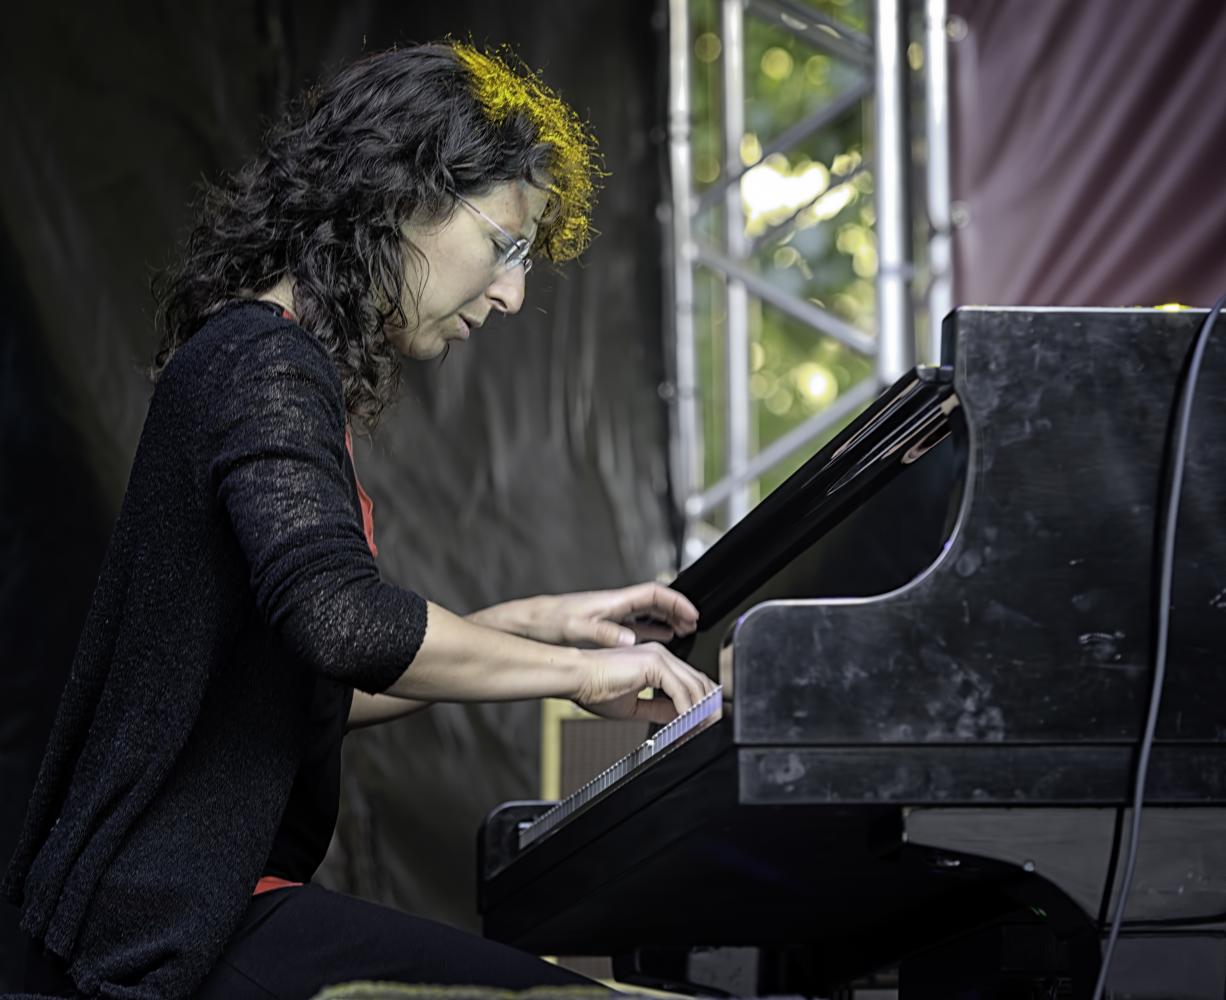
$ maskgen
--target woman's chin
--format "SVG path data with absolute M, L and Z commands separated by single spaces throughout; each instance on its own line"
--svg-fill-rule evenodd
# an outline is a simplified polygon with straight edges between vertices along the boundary
M 414 345 L 410 357 L 415 360 L 426 361 L 435 359 L 441 356 L 447 349 L 447 342 L 440 338 L 433 338 L 428 342 Z
M 421 361 L 433 360 L 443 354 L 447 346 L 445 339 L 434 336 L 421 336 L 414 333 L 402 333 L 398 335 L 390 335 L 389 340 L 400 355 L 408 360 Z

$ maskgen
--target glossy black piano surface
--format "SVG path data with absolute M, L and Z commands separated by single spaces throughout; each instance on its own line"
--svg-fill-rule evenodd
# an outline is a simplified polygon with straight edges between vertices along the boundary
M 481 904 L 488 936 L 547 954 L 616 954 L 646 947 L 744 945 L 804 953 L 809 985 L 825 990 L 880 965 L 922 963 L 926 949 L 1000 920 L 1042 923 L 1063 950 L 1057 961 L 1081 996 L 1097 956 L 1098 926 L 1114 833 L 1129 795 L 1135 745 L 1148 699 L 1152 651 L 1151 584 L 1155 519 L 1174 386 L 1202 313 L 963 309 L 946 320 L 944 366 L 905 377 L 676 581 L 702 611 L 702 632 L 678 651 L 722 678 L 730 716 L 654 760 L 524 851 L 515 842 L 517 824 L 541 810 L 530 805 L 495 812 L 483 833 Z M 1226 913 L 1226 416 L 1226 336 L 1209 345 L 1198 390 L 1179 524 L 1169 666 L 1129 920 L 1151 923 Z

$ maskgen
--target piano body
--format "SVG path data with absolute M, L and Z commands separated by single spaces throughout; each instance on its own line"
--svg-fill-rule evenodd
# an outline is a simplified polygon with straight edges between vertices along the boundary
M 568 803 L 510 803 L 493 812 L 480 835 L 480 904 L 487 936 L 542 954 L 614 956 L 619 979 L 684 987 L 693 948 L 758 948 L 756 991 L 826 996 L 872 970 L 898 967 L 902 998 L 1090 996 L 1098 966 L 1108 891 L 1123 869 L 1134 761 L 1152 681 L 1155 523 L 1175 387 L 1203 312 L 959 309 L 946 320 L 944 364 L 906 375 L 675 581 L 702 612 L 700 632 L 677 651 L 721 678 L 724 714 L 657 748 L 648 746 Z M 1149 776 L 1137 871 L 1109 988 L 1116 997 L 1222 997 L 1226 985 L 1226 331 L 1217 331 L 1200 374 L 1179 520 L 1167 680 Z

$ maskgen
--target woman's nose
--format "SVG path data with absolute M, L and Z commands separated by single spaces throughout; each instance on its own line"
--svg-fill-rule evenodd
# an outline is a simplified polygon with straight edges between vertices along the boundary
M 508 269 L 500 269 L 494 280 L 489 286 L 486 293 L 494 308 L 503 313 L 517 313 L 522 306 L 526 292 L 526 274 L 522 266 L 517 265 Z

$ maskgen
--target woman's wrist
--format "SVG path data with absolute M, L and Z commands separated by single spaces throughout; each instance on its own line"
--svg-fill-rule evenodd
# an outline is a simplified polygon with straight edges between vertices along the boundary
M 538 641 L 548 642 L 557 641 L 554 637 L 546 634 L 542 626 L 542 617 L 537 611 L 537 606 L 542 599 L 538 597 L 513 600 L 494 605 L 464 616 L 472 623 Z
M 591 669 L 591 665 L 588 661 L 588 653 L 580 648 L 556 646 L 561 658 L 558 673 L 561 692 L 551 697 L 573 700 L 581 696 L 585 689 L 585 680 Z

